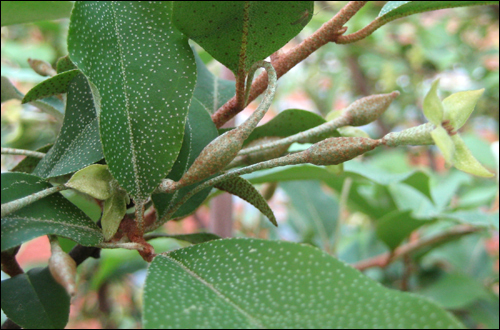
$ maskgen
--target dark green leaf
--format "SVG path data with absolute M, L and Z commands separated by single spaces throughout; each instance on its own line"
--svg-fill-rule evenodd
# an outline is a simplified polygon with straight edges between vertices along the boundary
M 70 299 L 64 288 L 54 280 L 48 268 L 33 268 L 25 274 L 21 274 L 9 279 L 1 281 L 1 306 L 7 317 L 23 328 L 28 329 L 63 329 L 67 324 L 69 315 Z
M 376 232 L 379 239 L 380 239 L 392 250 L 399 246 L 403 240 L 407 238 L 414 230 L 422 226 L 431 222 L 432 221 L 418 219 L 412 216 L 412 211 L 400 211 L 398 210 L 386 215 L 382 218 L 377 220 L 376 225 Z
M 418 13 L 448 8 L 478 5 L 491 5 L 498 4 L 498 1 L 388 1 L 379 13 L 379 17 L 385 22 L 389 22 L 396 19 Z
M 73 63 L 89 78 L 99 111 L 99 129 L 106 161 L 113 176 L 134 198 L 141 200 L 147 198 L 172 168 L 181 148 L 185 123 L 196 80 L 196 63 L 186 38 L 170 24 L 172 4 L 168 2 L 77 2 L 72 12 L 68 40 L 69 55 Z
M 222 190 L 239 197 L 246 201 L 255 207 L 271 221 L 273 225 L 278 226 L 276 219 L 271 209 L 266 201 L 250 182 L 240 177 L 235 177 L 224 181 L 216 185 L 215 184 L 215 188 Z
M 196 52 L 194 52 L 197 66 L 197 80 L 193 98 L 198 100 L 210 114 L 214 113 L 233 96 L 235 95 L 235 82 L 219 78 L 213 75 L 207 68 Z
M 52 20 L 64 18 L 69 18 L 73 5 L 72 1 L 2 1 L 1 6 L 1 26 L 33 22 L 44 20 Z
M 210 116 L 203 106 L 198 100 L 193 98 L 190 108 L 186 124 L 184 140 L 181 151 L 177 160 L 168 176 L 171 180 L 178 181 L 187 170 L 207 144 L 217 137 L 217 130 L 212 121 Z M 176 193 L 171 194 L 161 193 L 152 195 L 152 199 L 154 203 L 158 218 L 161 219 L 167 212 L 174 196 L 176 202 L 195 187 L 195 185 L 182 188 Z M 186 215 L 192 212 L 204 201 L 211 189 L 211 187 L 200 192 L 194 196 L 175 213 L 174 217 L 178 217 Z
M 397 328 L 464 328 L 455 318 L 435 304 L 417 296 L 388 289 L 322 251 L 312 247 L 288 242 L 247 239 L 221 239 L 173 251 L 156 257 L 149 268 L 144 292 L 143 328 L 194 328 L 198 327 L 209 328 Z
M 13 168 L 9 171 L 14 172 L 32 173 L 38 164 L 41 160 L 41 159 L 37 157 L 27 156 Z M 53 145 L 54 144 L 49 144 L 47 145 L 35 150 L 40 152 L 47 153 Z
M 58 193 L 42 199 L 2 218 L 1 223 L 1 247 L 2 251 L 21 244 L 39 236 L 50 234 L 58 235 L 69 238 L 83 245 L 91 246 L 100 243 L 103 239 L 100 229 L 83 212 Z M 1 203 L 3 204 L 32 194 L 51 187 L 49 183 L 43 182 L 41 178 L 26 173 L 1 173 Z
M 30 102 L 50 96 L 58 94 L 66 93 L 68 91 L 70 84 L 75 77 L 79 74 L 79 70 L 75 69 L 75 70 L 66 71 L 49 78 L 32 88 L 23 98 L 22 103 L 26 103 Z
M 58 74 L 68 71 L 76 69 L 76 66 L 73 64 L 68 55 L 65 56 L 58 59 L 56 66 L 56 70 Z
M 221 2 L 191 1 L 175 1 L 174 6 L 174 23 L 182 32 L 195 41 L 216 59 L 237 74 L 240 58 L 244 58 L 241 69 L 246 72 L 253 63 L 264 59 L 278 50 L 299 33 L 312 17 L 313 11 L 313 1 L 300 1 L 288 2 L 284 1 L 248 2 L 227 1 Z
M 46 178 L 58 176 L 76 171 L 96 162 L 103 158 L 102 148 L 99 136 L 97 119 L 92 96 L 88 82 L 83 74 L 79 74 L 71 83 L 68 90 L 66 114 L 64 119 L 63 126 L 54 145 L 41 161 L 35 169 L 34 174 Z

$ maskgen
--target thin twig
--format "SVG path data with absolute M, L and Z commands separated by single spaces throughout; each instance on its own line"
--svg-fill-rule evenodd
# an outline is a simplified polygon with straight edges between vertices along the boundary
M 346 30 L 343 26 L 347 21 L 365 5 L 368 1 L 351 1 L 332 18 L 313 34 L 291 50 L 285 54 L 281 55 L 273 64 L 279 78 L 322 46 L 329 42 L 334 41 Z M 227 102 L 212 115 L 212 119 L 218 128 L 219 128 L 243 109 L 238 109 L 236 96 Z M 249 100 L 251 102 L 265 90 L 267 86 L 267 73 L 263 72 L 252 84 Z
M 21 149 L 9 148 L 3 148 L 2 146 L 1 150 L 1 154 L 20 155 L 29 156 L 39 158 L 43 158 L 45 155 L 45 153 L 34 151 Z
M 5 203 L 1 205 L 1 218 L 7 215 L 33 203 L 50 195 L 55 193 L 69 188 L 62 186 L 55 186 L 38 192 L 19 199 L 14 200 L 10 202 Z
M 145 248 L 143 244 L 132 242 L 106 242 L 96 245 L 96 247 L 103 248 L 111 249 L 112 248 L 120 248 L 132 250 L 137 250 L 141 251 L 145 250 Z
M 375 267 L 385 268 L 390 264 L 406 255 L 409 255 L 421 249 L 441 243 L 477 232 L 483 230 L 482 228 L 472 227 L 468 225 L 460 225 L 439 235 L 413 242 L 408 243 L 399 247 L 392 253 L 384 253 L 375 257 L 355 263 L 353 267 L 359 270 L 364 270 L 368 268 Z

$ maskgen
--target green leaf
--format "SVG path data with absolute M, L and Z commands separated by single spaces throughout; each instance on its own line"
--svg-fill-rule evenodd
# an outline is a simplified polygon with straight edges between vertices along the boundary
M 192 244 L 198 244 L 203 243 L 214 240 L 220 239 L 222 238 L 212 233 L 194 233 L 192 234 L 168 235 L 164 235 L 156 237 L 153 239 L 160 238 L 169 238 L 188 242 Z
M 23 96 L 23 95 L 10 81 L 7 77 L 3 76 L 1 76 L 1 103 L 14 99 L 22 100 Z
M 69 17 L 73 5 L 72 1 L 2 1 L 1 6 L 1 26 L 33 22 L 44 20 L 54 20 Z
M 37 237 L 49 234 L 59 235 L 73 240 L 83 245 L 90 246 L 100 243 L 103 237 L 99 228 L 79 209 L 59 194 L 53 194 L 17 211 L 6 216 L 1 219 L 1 247 L 2 251 L 21 244 Z M 50 184 L 43 182 L 41 178 L 26 173 L 1 173 L 1 187 L 2 191 L 1 200 L 2 204 L 24 197 L 48 188 L 53 187 Z
M 498 1 L 389 1 L 381 10 L 378 17 L 382 19 L 385 22 L 389 22 L 396 19 L 418 13 L 448 8 L 478 5 L 491 5 L 498 4 Z
M 454 164 L 455 151 L 456 153 L 454 140 L 442 126 L 437 126 L 431 133 L 432 138 L 436 145 L 442 153 L 445 160 L 447 164 Z
M 444 120 L 449 120 L 452 128 L 456 131 L 462 127 L 468 119 L 470 115 L 473 111 L 476 105 L 478 100 L 484 92 L 484 88 L 479 90 L 468 91 L 455 93 L 444 99 L 442 103 L 444 108 Z
M 79 74 L 71 83 L 68 91 L 66 113 L 63 124 L 57 140 L 54 145 L 37 166 L 34 171 L 35 175 L 47 178 L 58 176 L 76 171 L 103 158 L 102 148 L 99 136 L 97 119 L 91 91 L 87 80 L 83 74 Z
M 28 329 L 63 329 L 66 325 L 68 321 L 70 305 L 70 299 L 64 288 L 54 280 L 48 268 L 49 267 L 32 269 L 25 274 L 21 274 L 1 282 L 1 306 L 7 317 L 23 328 Z
M 116 189 L 111 196 L 104 202 L 103 213 L 101 220 L 102 229 L 105 240 L 110 240 L 116 233 L 122 220 L 125 215 L 127 210 L 127 206 L 129 199 L 125 191 L 120 189 Z
M 143 328 L 195 328 L 201 325 L 205 328 L 412 328 L 463 328 L 464 326 L 451 315 L 433 303 L 417 296 L 388 289 L 322 251 L 309 246 L 288 242 L 247 239 L 221 239 L 173 251 L 156 257 L 149 268 L 144 291 Z
M 68 47 L 71 60 L 89 79 L 94 86 L 93 91 L 99 114 L 99 129 L 106 161 L 113 176 L 125 190 L 138 200 L 146 199 L 170 171 L 181 149 L 185 123 L 196 80 L 196 64 L 187 39 L 171 25 L 172 4 L 168 2 L 103 2 L 97 3 L 77 2 L 72 12 L 68 40 Z
M 423 110 L 424 114 L 429 121 L 436 126 L 440 127 L 443 120 L 444 113 L 444 109 L 442 103 L 437 94 L 437 89 L 439 85 L 439 79 L 434 81 L 429 91 L 426 95 L 423 102 Z
M 313 1 L 301 1 L 287 2 L 283 1 L 263 2 L 235 2 L 175 1 L 174 6 L 174 24 L 186 35 L 195 41 L 216 59 L 236 74 L 242 57 L 242 71 L 247 72 L 251 65 L 256 62 L 264 59 L 282 47 L 302 30 L 312 17 L 313 11 Z M 295 24 L 299 22 L 306 24 Z
M 267 123 L 256 128 L 245 141 L 245 145 L 259 138 L 272 136 L 287 137 L 320 125 L 326 122 L 322 117 L 309 111 L 297 109 L 288 109 L 281 112 L 275 117 Z M 316 140 L 320 141 L 328 137 L 334 136 L 338 136 L 340 135 L 329 134 L 320 137 Z M 311 143 L 316 142 L 311 140 Z
M 193 51 L 194 52 L 197 68 L 197 80 L 193 96 L 193 99 L 197 99 L 204 107 L 209 114 L 213 114 L 232 97 L 235 95 L 235 83 L 236 82 L 218 78 L 211 73 L 200 58 L 197 52 Z
M 499 229 L 499 216 L 498 212 L 492 213 L 485 213 L 478 210 L 472 210 L 468 211 L 457 211 L 455 212 L 442 214 L 442 216 L 446 218 L 455 220 L 461 223 L 469 224 L 475 226 L 479 226 L 483 227 Z
M 456 150 L 453 161 L 453 165 L 458 169 L 467 173 L 483 177 L 492 177 L 495 175 L 490 172 L 479 163 L 474 157 L 464 142 L 457 133 L 450 138 L 453 140 Z
M 65 56 L 60 58 L 59 58 L 56 65 L 56 72 L 59 74 L 68 71 L 72 70 L 77 69 L 76 67 L 70 59 L 68 55 Z
M 430 221 L 417 219 L 411 215 L 412 211 L 399 211 L 399 210 L 391 213 L 382 218 L 377 220 L 376 225 L 376 234 L 392 251 L 396 248 L 416 229 L 426 224 L 430 223 Z
M 98 199 L 105 200 L 112 196 L 113 190 L 111 184 L 113 179 L 110 173 L 109 173 L 107 165 L 93 164 L 75 173 L 65 185 L 70 188 L 74 189 Z
M 459 309 L 467 306 L 479 299 L 488 297 L 486 289 L 483 285 L 476 280 L 466 275 L 458 273 L 453 273 L 449 274 L 446 274 L 434 283 L 420 291 L 417 292 L 435 301 L 444 308 L 449 309 Z
M 250 182 L 240 177 L 235 177 L 224 181 L 216 185 L 215 184 L 215 188 L 222 190 L 239 197 L 246 201 L 255 207 L 270 220 L 273 225 L 278 226 L 276 219 L 271 209 L 266 201 Z
M 178 181 L 187 170 L 206 145 L 218 136 L 217 130 L 209 114 L 198 100 L 193 98 L 188 115 L 182 148 L 178 158 L 167 178 Z M 197 185 L 181 188 L 178 192 L 171 194 L 161 193 L 152 195 L 152 199 L 156 210 L 158 219 L 161 219 L 167 212 L 174 196 L 176 201 L 180 200 L 183 196 L 196 187 Z M 204 201 L 211 189 L 211 187 L 200 192 L 194 196 L 175 213 L 175 217 L 183 216 L 192 212 Z
M 41 160 L 41 159 L 37 157 L 27 156 L 20 162 L 14 167 L 9 171 L 14 172 L 32 173 L 38 164 Z M 52 143 L 35 150 L 40 152 L 47 153 L 53 145 Z
M 45 80 L 41 83 L 32 88 L 24 97 L 21 103 L 27 103 L 29 102 L 58 94 L 66 93 L 68 90 L 73 78 L 77 76 L 80 72 L 79 70 L 75 69 L 58 74 Z

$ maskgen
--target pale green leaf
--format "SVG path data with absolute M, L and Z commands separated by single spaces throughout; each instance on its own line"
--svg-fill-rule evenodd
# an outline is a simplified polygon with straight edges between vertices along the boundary
M 446 130 L 441 126 L 437 126 L 431 133 L 432 138 L 436 145 L 442 153 L 444 158 L 448 164 L 452 164 L 454 159 L 455 152 L 455 145 L 452 139 Z
M 108 169 L 107 165 L 94 164 L 86 167 L 83 169 L 75 173 L 66 184 L 66 186 L 77 190 L 98 199 L 105 200 L 111 197 L 113 190 L 111 184 L 113 179 Z
M 387 328 L 391 329 L 460 328 L 464 327 L 455 317 L 428 300 L 408 293 L 388 289 L 326 253 L 313 247 L 289 242 L 251 239 L 221 239 L 180 249 L 157 256 L 149 267 L 144 292 L 143 327 L 148 328 L 307 328 Z
M 444 108 L 444 115 L 443 120 L 449 120 L 451 125 L 454 131 L 458 131 L 466 122 L 473 111 L 476 105 L 478 100 L 484 92 L 484 88 L 479 90 L 468 91 L 455 93 L 444 99 L 442 103 Z
M 124 216 L 125 216 L 128 199 L 126 192 L 120 189 L 116 189 L 113 193 L 111 197 L 107 199 L 104 203 L 103 214 L 101 220 L 101 224 L 103 233 L 105 240 L 109 240 L 115 235 Z
M 437 89 L 439 85 L 439 79 L 433 82 L 430 90 L 426 95 L 423 102 L 423 110 L 424 114 L 429 121 L 436 126 L 440 126 L 443 120 L 444 111 L 442 103 L 437 94 Z
M 483 177 L 492 177 L 495 175 L 489 171 L 480 164 L 472 154 L 464 142 L 457 133 L 451 137 L 455 145 L 456 150 L 455 155 L 453 161 L 453 165 L 458 169 L 465 172 L 475 175 Z
M 171 23 L 172 2 L 82 2 L 75 3 L 71 18 L 68 39 L 68 47 L 71 60 L 90 80 L 99 116 L 99 129 L 106 161 L 113 176 L 125 190 L 138 200 L 146 199 L 170 171 L 181 149 L 186 119 L 196 80 L 196 66 L 193 54 L 186 37 L 176 30 Z

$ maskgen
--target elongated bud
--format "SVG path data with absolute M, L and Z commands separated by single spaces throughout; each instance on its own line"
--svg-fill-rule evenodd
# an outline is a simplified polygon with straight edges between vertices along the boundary
M 74 259 L 70 257 L 67 253 L 62 250 L 56 238 L 52 238 L 50 243 L 51 245 L 51 256 L 49 259 L 49 263 L 48 267 L 53 277 L 58 283 L 64 287 L 66 291 L 72 299 L 76 294 L 76 263 Z
M 399 91 L 395 91 L 388 94 L 381 94 L 364 97 L 354 102 L 345 110 L 344 115 L 349 117 L 351 126 L 361 126 L 366 125 L 376 120 L 379 116 L 383 114 L 395 98 L 400 95 Z
M 428 123 L 421 125 L 404 130 L 400 132 L 393 132 L 386 135 L 382 138 L 383 144 L 390 147 L 394 147 L 402 145 L 430 145 L 434 144 L 431 133 L 436 127 L 431 123 Z
M 283 145 L 278 145 L 275 147 L 268 148 L 261 151 L 256 151 L 252 153 L 245 155 L 240 156 L 234 159 L 228 167 L 240 166 L 244 164 L 249 165 L 253 164 L 270 159 L 276 158 L 282 156 L 289 148 L 290 144 Z M 281 139 L 281 137 L 273 136 L 268 136 L 257 139 L 251 142 L 247 146 L 248 148 L 263 145 L 277 141 Z
M 52 76 L 56 74 L 56 72 L 48 62 L 41 60 L 28 58 L 28 63 L 33 70 L 38 74 L 42 76 Z
M 383 143 L 379 140 L 375 140 L 361 137 L 343 137 L 339 138 L 330 138 L 315 144 L 303 152 L 306 154 L 307 162 L 317 165 L 334 165 L 342 163 L 352 159 L 359 155 L 371 150 Z

